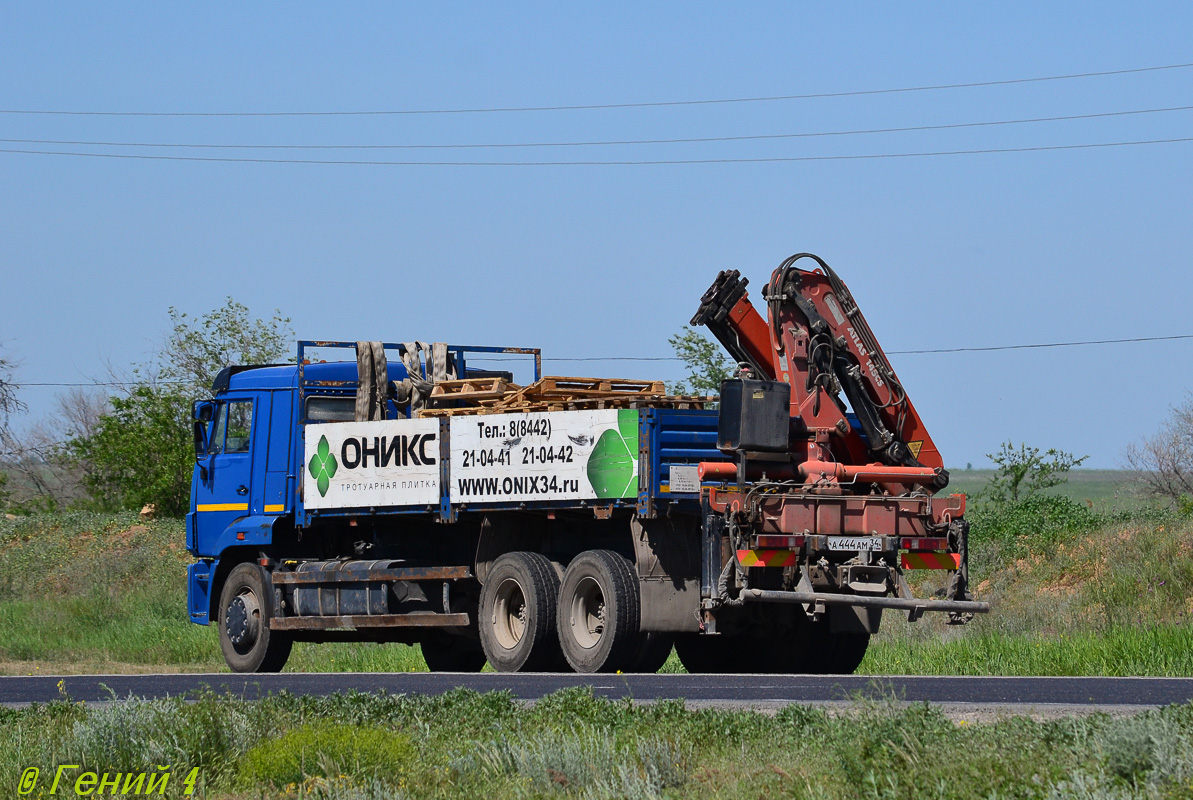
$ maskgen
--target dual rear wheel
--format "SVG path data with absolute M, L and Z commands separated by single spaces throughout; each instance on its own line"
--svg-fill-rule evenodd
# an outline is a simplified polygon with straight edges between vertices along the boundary
M 681 662 L 689 673 L 852 674 L 860 664 L 868 647 L 870 635 L 863 632 L 831 631 L 828 621 L 810 622 L 800 608 L 787 606 L 789 617 L 785 623 L 765 632 L 712 635 L 687 634 L 676 637 L 675 650 Z M 776 617 L 781 607 L 775 607 Z
M 633 563 L 618 553 L 607 550 L 589 550 L 575 557 L 560 577 L 551 561 L 539 553 L 517 552 L 503 555 L 493 563 L 480 598 L 480 641 L 491 665 L 498 671 L 556 671 L 569 668 L 581 673 L 657 671 L 671 652 L 671 638 L 665 634 L 640 632 L 640 597 Z

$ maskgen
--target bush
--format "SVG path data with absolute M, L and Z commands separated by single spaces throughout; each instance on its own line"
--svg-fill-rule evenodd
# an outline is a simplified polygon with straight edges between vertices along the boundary
M 190 423 L 190 404 L 181 394 L 149 386 L 141 386 L 132 390 L 127 397 L 111 398 L 111 413 L 101 418 L 92 437 L 72 441 L 70 448 L 75 460 L 90 465 L 84 480 L 95 506 L 102 510 L 137 510 L 146 504 L 155 504 L 157 513 L 180 518 L 187 512 L 194 457 Z
M 1021 555 L 1034 546 L 1049 546 L 1091 530 L 1102 524 L 1100 516 L 1089 508 L 1066 497 L 1036 494 L 1017 502 L 998 503 L 976 502 L 966 516 L 971 525 L 971 541 L 978 548 L 993 542 L 1004 555 Z
M 646 799 L 659 797 L 666 788 L 681 786 L 686 781 L 688 753 L 671 742 L 654 738 L 639 739 L 632 748 L 616 748 L 614 735 L 607 729 L 592 729 L 582 732 L 541 732 L 531 740 L 509 736 L 482 745 L 473 753 L 457 761 L 456 768 L 463 772 L 476 771 L 487 776 L 514 775 L 533 794 L 549 793 L 558 790 L 579 791 L 583 797 Z
M 320 721 L 306 724 L 291 730 L 279 738 L 267 740 L 250 749 L 241 762 L 240 775 L 246 785 L 270 784 L 278 788 L 302 784 L 307 778 L 345 775 L 379 777 L 400 777 L 407 772 L 415 757 L 415 748 L 409 737 L 404 734 L 377 727 L 360 727 L 339 723 Z
M 99 770 L 137 772 L 150 769 L 159 764 L 172 764 L 177 772 L 197 766 L 206 774 L 245 752 L 260 736 L 261 723 L 249 714 L 253 707 L 233 700 L 224 700 L 206 693 L 193 702 L 169 699 L 149 700 L 128 698 L 97 709 L 75 724 L 68 752 L 84 766 Z

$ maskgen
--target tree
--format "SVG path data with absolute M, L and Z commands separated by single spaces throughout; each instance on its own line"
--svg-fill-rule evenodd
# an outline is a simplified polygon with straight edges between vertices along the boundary
M 1189 397 L 1182 405 L 1170 409 L 1169 415 L 1156 434 L 1137 445 L 1129 445 L 1126 452 L 1126 460 L 1129 467 L 1137 472 L 1139 480 L 1151 494 L 1177 501 L 1193 495 L 1193 397 Z
M 23 410 L 24 406 L 17 394 L 19 388 L 13 381 L 12 377 L 13 363 L 8 359 L 0 357 L 0 434 L 6 434 L 9 429 L 9 420 L 11 416 Z
M 668 340 L 678 357 L 684 362 L 688 372 L 686 379 L 672 384 L 669 390 L 676 395 L 705 394 L 714 395 L 719 394 L 721 382 L 732 376 L 732 365 L 718 343 L 712 342 L 690 327 L 685 326 Z
M 83 478 L 93 505 L 107 509 L 136 509 L 152 503 L 159 514 L 180 515 L 187 511 L 193 462 L 191 401 L 210 396 L 212 379 L 226 366 L 250 363 L 275 363 L 285 360 L 292 334 L 288 320 L 276 312 L 269 321 L 251 317 L 248 308 L 229 297 L 223 306 L 194 319 L 172 308 L 168 311 L 173 326 L 154 362 L 135 369 L 136 383 L 122 396 L 110 397 L 111 411 L 101 416 L 91 430 L 80 430 L 68 443 L 73 460 L 83 469 Z
M 294 360 L 286 357 L 294 340 L 289 317 L 283 317 L 278 309 L 269 320 L 252 317 L 248 308 L 227 296 L 225 305 L 194 319 L 172 307 L 168 311 L 173 327 L 157 357 L 158 376 L 161 381 L 181 381 L 198 397 L 208 393 L 213 380 L 220 370 L 227 366 L 241 364 L 263 364 Z
M 996 465 L 997 472 L 988 482 L 982 493 L 985 498 L 996 503 L 1016 503 L 1049 488 L 1062 484 L 1067 481 L 1067 472 L 1087 460 L 1088 456 L 1077 458 L 1067 452 L 1051 448 L 1042 454 L 1039 448 L 1029 447 L 1021 443 L 1017 450 L 1009 440 L 1002 444 L 996 454 L 986 454 Z
M 86 479 L 90 471 L 89 462 L 76 458 L 65 442 L 92 437 L 100 421 L 111 410 L 107 396 L 76 387 L 57 397 L 52 413 L 32 424 L 19 433 L 11 432 L 3 439 L 8 457 L 7 467 L 14 479 L 12 508 L 22 511 L 46 511 L 78 505 L 87 497 Z
M 12 458 L 12 439 L 9 426 L 9 420 L 12 415 L 21 411 L 24 407 L 17 395 L 17 386 L 12 380 L 12 362 L 6 358 L 0 357 L 0 449 L 5 453 L 3 457 L 6 461 Z M 9 479 L 6 473 L 0 470 L 0 508 L 7 507 L 11 497 L 11 492 L 7 488 Z
M 141 508 L 144 504 L 154 504 L 158 513 L 179 517 L 187 511 L 193 461 L 190 410 L 188 398 L 179 392 L 147 386 L 137 386 L 126 397 L 111 397 L 111 412 L 100 418 L 96 429 L 91 436 L 73 441 L 72 451 L 77 460 L 90 466 L 83 479 L 95 506 L 105 510 Z

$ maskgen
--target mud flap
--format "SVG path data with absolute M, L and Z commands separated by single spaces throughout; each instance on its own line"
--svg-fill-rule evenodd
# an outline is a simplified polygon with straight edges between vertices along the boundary
M 853 606 L 836 605 L 828 609 L 829 629 L 831 633 L 861 633 L 876 634 L 879 630 L 882 613 L 882 608 L 873 608 Z

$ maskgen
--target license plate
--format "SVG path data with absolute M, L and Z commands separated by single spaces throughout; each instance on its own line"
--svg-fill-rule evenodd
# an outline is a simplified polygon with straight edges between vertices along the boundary
M 833 551 L 872 551 L 877 552 L 883 550 L 883 537 L 830 537 L 828 539 L 828 550 Z

